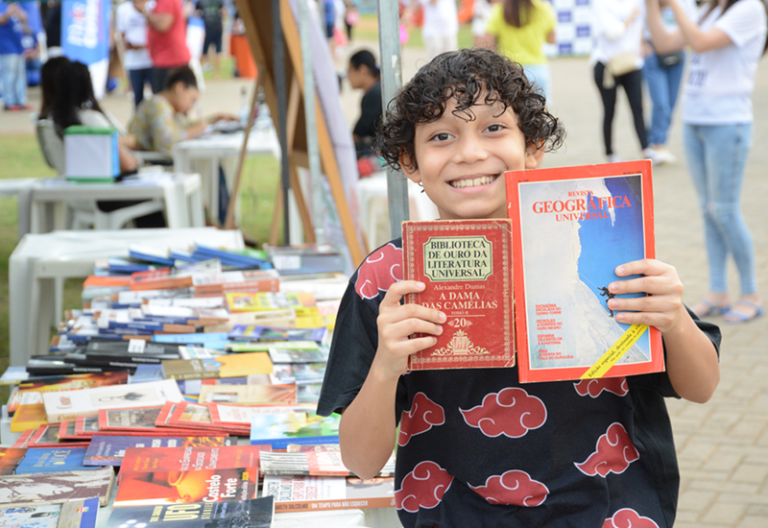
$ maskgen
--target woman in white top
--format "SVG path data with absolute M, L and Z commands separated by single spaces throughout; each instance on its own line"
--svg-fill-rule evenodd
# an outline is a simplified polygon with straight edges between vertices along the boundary
M 665 30 L 661 21 L 659 0 L 646 0 L 648 26 L 655 48 L 662 53 L 680 49 L 687 45 L 692 48 L 689 76 L 682 99 L 685 149 L 690 172 L 695 185 L 704 219 L 706 245 L 710 271 L 710 291 L 693 310 L 700 316 L 723 314 L 727 322 L 748 322 L 763 313 L 762 300 L 757 290 L 753 241 L 740 211 L 740 198 L 746 163 L 752 140 L 752 95 L 758 63 L 766 49 L 768 29 L 766 7 L 761 0 L 715 0 L 701 7 L 697 23 L 688 18 L 676 0 L 664 0 L 674 13 L 679 29 L 671 34 Z M 733 257 L 740 277 L 740 297 L 732 308 L 727 287 L 726 265 L 729 254 Z
M 594 79 L 600 93 L 604 108 L 603 125 L 603 134 L 606 158 L 610 162 L 619 161 L 612 148 L 612 127 L 618 86 L 622 86 L 628 98 L 639 143 L 644 154 L 652 159 L 654 153 L 648 148 L 647 133 L 643 118 L 642 95 L 642 73 L 643 61 L 641 53 L 641 42 L 643 25 L 642 8 L 642 0 L 595 0 L 592 5 L 592 27 L 594 42 L 590 62 L 593 66 Z

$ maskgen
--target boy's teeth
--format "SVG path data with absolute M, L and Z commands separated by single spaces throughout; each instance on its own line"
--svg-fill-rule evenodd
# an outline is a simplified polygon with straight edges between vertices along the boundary
M 487 185 L 491 183 L 496 179 L 492 176 L 483 176 L 476 178 L 472 179 L 468 179 L 458 180 L 450 182 L 451 185 L 456 188 L 474 187 L 475 186 Z

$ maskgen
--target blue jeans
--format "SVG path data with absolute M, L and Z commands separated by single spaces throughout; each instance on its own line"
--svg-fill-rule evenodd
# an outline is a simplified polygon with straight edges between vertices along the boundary
M 26 66 L 25 61 L 21 54 L 2 54 L 0 57 L 0 73 L 2 76 L 2 94 L 5 107 L 16 106 L 23 106 L 27 104 L 26 91 L 27 86 L 26 77 Z
M 699 203 L 704 219 L 705 240 L 710 271 L 710 292 L 727 292 L 726 262 L 729 254 L 733 256 L 740 278 L 742 296 L 757 293 L 754 249 L 751 235 L 743 219 L 740 208 L 740 197 L 743 184 L 745 168 L 752 141 L 752 123 L 733 124 L 708 126 L 684 124 L 684 143 L 689 170 L 699 198 Z
M 144 96 L 144 87 L 147 83 L 152 87 L 152 68 L 143 69 L 128 70 L 131 84 L 134 95 L 135 105 L 137 108 L 143 100 Z
M 550 104 L 551 92 L 551 74 L 549 66 L 546 64 L 524 65 L 523 68 L 526 76 L 531 83 L 535 83 L 539 88 L 540 93 L 545 96 L 547 104 Z
M 648 143 L 654 145 L 665 145 L 667 141 L 667 134 L 671 121 L 678 94 L 685 63 L 684 60 L 675 65 L 667 67 L 661 66 L 655 53 L 645 59 L 645 64 L 643 68 L 643 74 L 647 83 L 650 97 L 652 101 L 652 111 L 650 127 L 648 135 Z

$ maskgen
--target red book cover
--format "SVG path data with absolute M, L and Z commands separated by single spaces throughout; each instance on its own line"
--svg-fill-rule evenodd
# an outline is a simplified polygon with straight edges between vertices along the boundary
M 250 435 L 250 426 L 246 428 L 242 427 L 233 427 L 214 423 L 210 410 L 208 405 L 186 402 L 182 402 L 177 405 L 169 421 L 169 425 L 173 427 L 185 427 L 201 431 L 225 431 L 233 434 Z
M 617 322 L 606 302 L 615 295 L 608 291 L 609 283 L 633 277 L 620 278 L 614 273 L 617 266 L 632 261 L 655 257 L 655 242 L 651 161 L 646 161 L 510 172 L 506 173 L 506 186 L 510 217 L 513 221 L 516 332 L 520 382 L 590 379 L 616 377 L 664 371 L 664 359 L 660 332 L 655 328 L 642 325 L 627 325 Z
M 90 441 L 69 441 L 63 442 L 57 435 L 61 424 L 54 424 L 52 425 L 41 425 L 28 440 L 26 447 L 31 448 L 52 448 L 65 446 L 70 448 L 81 447 L 88 447 Z
M 17 448 L 13 447 L 9 448 L 4 447 L 0 447 L 0 475 L 11 475 L 15 473 L 15 471 L 19 464 L 23 459 L 27 451 L 27 448 Z M 261 446 L 262 450 L 266 451 L 270 449 L 263 449 L 265 446 Z
M 403 222 L 403 245 L 404 279 L 425 282 L 426 288 L 423 292 L 406 296 L 405 303 L 418 304 L 443 311 L 447 317 L 436 345 L 409 356 L 409 370 L 425 370 L 471 368 L 498 368 L 514 366 L 512 265 L 511 252 L 511 223 L 505 219 Z
M 146 505 L 160 505 L 177 503 L 241 501 L 257 497 L 259 467 L 231 468 L 145 472 L 121 471 L 120 483 L 114 503 L 114 507 Z
M 145 433 L 144 436 L 150 436 L 156 432 L 167 433 L 172 433 L 177 436 L 183 436 L 187 433 L 194 432 L 194 430 L 179 428 L 165 428 L 161 429 L 156 426 L 156 422 L 162 409 L 160 406 L 151 407 L 122 409 L 100 409 L 98 418 L 99 428 L 101 432 L 107 431 L 138 432 Z
M 33 435 L 36 431 L 36 429 L 31 429 L 23 431 L 12 447 L 15 448 L 26 448 L 29 441 Z
M 190 445 L 182 447 L 137 448 L 133 447 L 127 448 L 121 464 L 121 471 L 140 472 L 173 471 L 195 471 L 215 469 L 226 469 L 246 467 L 259 467 L 259 451 L 271 451 L 271 445 L 196 446 Z
M 64 420 L 60 425 L 58 433 L 58 437 L 63 440 L 80 440 L 85 437 L 78 436 L 75 430 L 76 420 Z

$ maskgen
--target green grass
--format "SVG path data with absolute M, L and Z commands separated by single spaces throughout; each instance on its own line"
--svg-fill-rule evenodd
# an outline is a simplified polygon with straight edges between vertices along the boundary
M 269 240 L 275 200 L 279 179 L 279 161 L 270 156 L 248 157 L 244 166 L 241 187 L 241 231 L 248 237 L 261 243 Z M 8 261 L 18 242 L 18 211 L 16 198 L 0 198 L 0 276 L 0 374 L 8 367 L 9 348 Z M 33 134 L 1 134 L 0 139 L 0 179 L 8 179 L 35 176 L 54 176 L 56 172 L 45 165 Z M 82 279 L 70 279 L 65 282 L 64 309 L 81 308 Z M 6 396 L 0 388 L 0 401 L 5 401 Z

